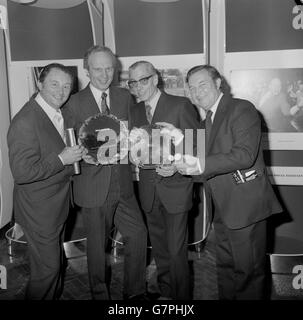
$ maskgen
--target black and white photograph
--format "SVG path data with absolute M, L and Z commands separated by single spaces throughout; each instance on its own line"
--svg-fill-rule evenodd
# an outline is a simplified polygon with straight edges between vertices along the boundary
M 185 318 L 201 319 L 206 309 L 214 316 L 221 311 L 234 315 L 249 300 L 249 310 L 257 312 L 260 300 L 268 308 L 278 310 L 280 305 L 271 302 L 303 300 L 303 218 L 302 214 L 303 166 L 303 2 L 299 0 L 0 0 L 0 310 L 7 300 L 10 310 L 23 317 L 29 309 L 33 313 L 32 300 L 46 313 L 44 301 L 51 301 L 54 312 L 58 303 L 71 312 L 93 310 L 105 319 Z M 23 301 L 15 308 L 13 301 Z
M 263 132 L 303 132 L 303 69 L 268 69 L 266 70 L 236 70 L 231 72 L 231 84 L 234 95 L 240 98 L 248 100 L 253 103 L 262 115 L 264 120 L 263 127 Z

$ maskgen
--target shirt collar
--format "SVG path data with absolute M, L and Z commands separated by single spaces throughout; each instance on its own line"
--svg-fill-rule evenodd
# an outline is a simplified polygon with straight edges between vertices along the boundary
M 209 110 L 212 111 L 212 116 L 211 114 L 212 123 L 214 120 L 215 114 L 217 110 L 219 103 L 220 102 L 223 95 L 222 91 L 214 104 Z
M 108 108 L 109 106 L 110 108 L 109 97 L 109 87 L 107 90 L 103 91 L 100 90 L 95 87 L 90 83 L 89 86 L 92 93 L 97 104 L 99 104 L 99 102 L 101 98 L 103 92 L 105 92 L 107 95 L 106 100 Z
M 155 94 L 150 100 L 146 101 L 145 100 L 145 104 L 147 104 L 151 106 L 151 109 L 152 113 L 153 113 L 156 107 L 160 97 L 161 93 L 161 92 L 157 87 L 157 92 Z
M 59 108 L 58 110 L 49 105 L 44 99 L 39 92 L 35 98 L 35 100 L 48 116 L 51 120 L 52 121 L 55 115 L 58 114 L 58 111 L 61 115 L 61 111 Z

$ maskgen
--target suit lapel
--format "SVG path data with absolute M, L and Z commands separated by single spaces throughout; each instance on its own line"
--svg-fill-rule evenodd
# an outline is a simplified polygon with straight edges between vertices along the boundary
M 82 97 L 85 104 L 79 107 L 86 109 L 85 110 L 88 114 L 93 115 L 100 113 L 100 110 L 94 97 L 90 89 L 89 84 L 82 92 Z
M 214 121 L 211 130 L 211 132 L 207 148 L 207 154 L 208 154 L 215 140 L 215 138 L 217 134 L 223 120 L 225 116 L 227 105 L 228 98 L 224 95 L 223 95 L 216 111 Z
M 163 92 L 161 92 L 161 94 L 155 109 L 152 120 L 152 124 L 157 123 L 155 122 L 160 122 L 163 117 L 162 115 L 165 115 L 168 110 L 166 112 L 166 106 L 167 104 L 165 103 L 166 99 L 166 94 Z
M 140 102 L 137 106 L 137 112 L 140 122 L 141 123 L 143 124 L 141 125 L 149 125 L 149 123 L 147 119 L 145 106 L 144 102 Z
M 116 116 L 118 116 L 119 110 L 119 100 L 116 93 L 115 94 L 115 89 L 112 87 L 110 87 L 109 90 L 110 109 L 110 113 Z

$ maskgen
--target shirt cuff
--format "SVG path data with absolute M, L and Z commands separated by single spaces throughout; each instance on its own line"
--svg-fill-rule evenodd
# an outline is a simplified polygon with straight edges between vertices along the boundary
M 201 168 L 201 166 L 199 158 L 197 158 L 197 166 L 200 174 L 204 173 L 203 172 Z
M 60 153 L 58 156 L 63 165 L 65 165 L 63 160 L 61 156 L 60 157 Z
M 183 140 L 184 138 L 184 134 L 178 129 L 176 128 L 172 130 L 171 134 L 174 138 L 174 142 L 175 146 L 179 145 Z

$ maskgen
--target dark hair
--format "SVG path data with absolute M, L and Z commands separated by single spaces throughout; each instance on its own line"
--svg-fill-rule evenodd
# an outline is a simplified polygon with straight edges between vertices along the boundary
M 65 66 L 61 64 L 57 63 L 52 63 L 47 65 L 40 71 L 39 78 L 39 82 L 42 83 L 43 83 L 45 79 L 50 72 L 50 71 L 54 69 L 58 69 L 69 75 L 73 83 L 74 79 L 74 77 L 71 71 Z
M 212 79 L 213 79 L 214 83 L 217 79 L 221 79 L 222 81 L 222 77 L 218 70 L 214 67 L 210 65 L 199 65 L 190 69 L 187 74 L 186 79 L 187 84 L 190 77 L 191 76 L 196 73 L 203 70 L 206 70 Z
M 109 48 L 105 46 L 97 45 L 93 45 L 95 46 L 90 47 L 86 52 L 84 56 L 83 65 L 84 69 L 88 70 L 88 60 L 91 54 L 98 52 L 103 52 L 107 53 L 111 56 L 113 64 L 114 67 L 116 64 L 116 57 L 110 48 Z

